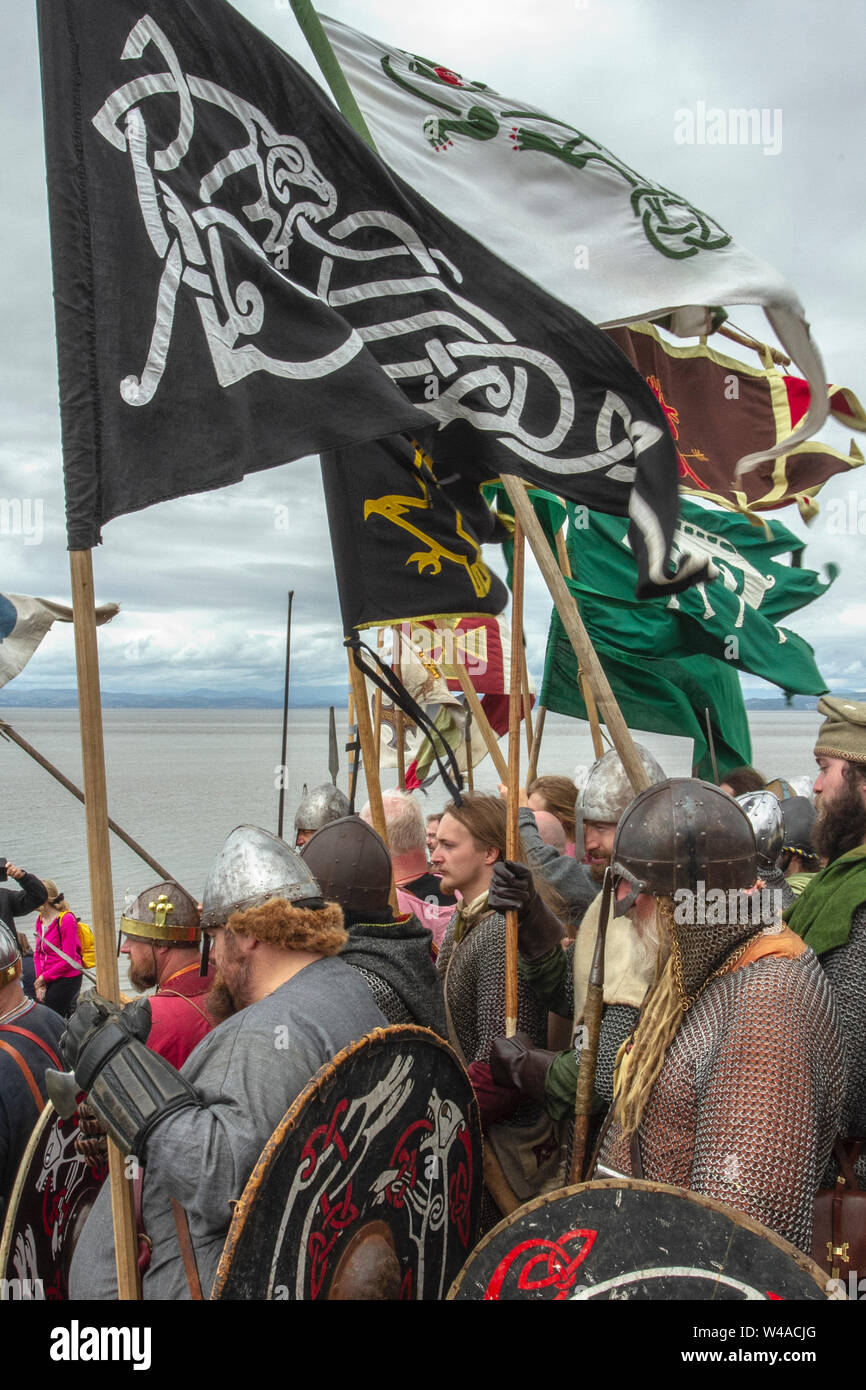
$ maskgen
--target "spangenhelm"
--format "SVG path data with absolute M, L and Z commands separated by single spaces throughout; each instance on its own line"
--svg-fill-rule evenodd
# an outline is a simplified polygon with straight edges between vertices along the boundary
M 783 838 L 782 849 L 802 857 L 818 859 L 812 840 L 812 832 L 817 816 L 816 808 L 807 797 L 793 796 L 780 803 L 783 820 Z
M 201 938 L 200 915 L 195 901 L 175 881 L 163 881 L 144 891 L 125 910 L 120 919 L 121 932 L 132 937 L 161 942 L 198 942 Z
M 624 879 L 631 888 L 627 897 L 615 905 L 615 916 L 627 912 L 641 892 L 673 899 L 673 939 L 671 946 L 675 976 L 682 1003 L 686 1008 L 715 970 L 725 962 L 735 948 L 761 930 L 761 895 L 753 892 L 758 870 L 754 835 L 748 817 L 736 801 L 711 783 L 685 778 L 667 780 L 637 796 L 621 817 L 614 840 L 612 865 L 615 886 Z
M 670 897 L 682 887 L 696 893 L 701 882 L 708 889 L 750 888 L 758 877 L 755 841 L 750 821 L 736 801 L 714 785 L 695 779 L 680 778 L 666 780 L 634 797 L 620 819 L 614 841 L 612 859 L 614 882 L 624 879 L 633 887 L 628 897 L 616 905 L 615 916 L 627 912 L 640 892 Z
M 391 860 L 385 843 L 376 831 L 358 816 L 348 816 L 332 822 L 316 832 L 300 851 L 300 855 L 319 883 L 324 899 L 338 902 L 344 910 L 355 913 L 368 910 L 381 911 L 388 905 L 392 874 Z
M 295 831 L 316 831 L 336 820 L 346 817 L 350 811 L 350 804 L 346 796 L 334 785 L 327 783 L 318 786 L 306 793 L 297 809 L 294 821 Z
M 0 988 L 7 986 L 20 977 L 22 970 L 21 952 L 15 931 L 4 920 L 0 918 Z
M 624 811 L 634 797 L 634 790 L 616 749 L 610 749 L 594 763 L 577 798 L 575 810 L 576 828 L 576 852 L 579 859 L 584 851 L 583 821 L 616 825 Z M 664 780 L 665 774 L 660 765 L 644 746 L 635 743 L 636 750 L 652 785 Z
M 779 799 L 767 789 L 743 794 L 735 798 L 748 817 L 755 837 L 759 869 L 774 868 L 782 847 L 784 838 L 783 829 L 783 817 Z
M 233 913 L 261 905 L 273 898 L 304 906 L 322 906 L 322 895 L 319 885 L 298 853 L 271 833 L 250 825 L 241 825 L 231 832 L 210 868 L 204 890 L 201 926 L 205 928 L 224 926 Z

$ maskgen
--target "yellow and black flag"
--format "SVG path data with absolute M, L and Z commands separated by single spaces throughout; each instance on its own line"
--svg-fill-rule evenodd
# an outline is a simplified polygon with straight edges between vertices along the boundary
M 443 484 L 436 476 L 434 462 L 416 441 L 397 435 L 323 455 L 322 469 L 344 630 L 447 615 L 496 615 L 506 607 L 508 590 L 482 559 L 482 544 L 505 540 L 507 532 L 482 497 L 479 488 L 464 478 L 452 478 Z

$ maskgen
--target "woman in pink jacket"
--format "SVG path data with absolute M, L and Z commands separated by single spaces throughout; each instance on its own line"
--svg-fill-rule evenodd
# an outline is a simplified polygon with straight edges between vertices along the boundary
M 40 909 L 36 922 L 36 941 L 34 956 L 36 972 L 35 989 L 37 998 L 63 1017 L 67 1017 L 74 1009 L 81 984 L 80 952 L 77 920 L 65 898 L 51 879 L 42 878 L 48 895 Z M 50 947 L 59 947 L 67 956 L 79 963 L 77 970 Z

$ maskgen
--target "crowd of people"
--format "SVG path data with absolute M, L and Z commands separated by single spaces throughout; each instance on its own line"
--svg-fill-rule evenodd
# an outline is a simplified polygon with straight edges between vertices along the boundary
M 486 1143 L 483 1230 L 509 1209 L 566 1182 L 592 960 L 604 929 L 603 1005 L 594 1078 L 593 1171 L 668 1182 L 726 1203 L 809 1253 L 816 1194 L 844 1175 L 866 1189 L 866 704 L 829 696 L 821 701 L 814 800 L 749 768 L 730 770 L 721 785 L 668 776 L 647 750 L 637 747 L 649 785 L 638 796 L 613 749 L 595 762 L 579 790 L 564 776 L 542 776 L 520 793 L 519 853 L 506 858 L 506 795 L 466 795 L 425 816 L 418 794 L 385 793 L 386 843 L 373 828 L 369 805 L 356 817 L 335 787 L 314 788 L 297 810 L 294 848 L 256 826 L 232 830 L 211 867 L 199 904 L 172 881 L 148 886 L 124 912 L 119 926 L 135 1000 L 121 1008 L 82 988 L 80 923 L 56 883 L 6 863 L 0 903 L 0 1205 L 5 1205 L 52 1068 L 73 1071 L 80 1093 L 81 1152 L 96 1163 L 108 1135 L 140 1163 L 137 1209 L 151 1251 L 143 1279 L 144 1298 L 190 1297 L 171 1201 L 183 1206 L 205 1297 L 213 1281 L 235 1202 L 277 1123 L 312 1076 L 342 1049 L 378 1026 L 415 1023 L 448 1040 L 465 1067 L 477 1096 Z M 116 1297 L 110 1198 L 105 1184 L 77 1241 L 70 1283 L 72 1298 Z M 517 1032 L 505 1036 L 506 911 L 517 914 L 519 958 Z M 37 914 L 31 972 L 19 920 Z M 275 1029 L 287 1030 L 290 1047 L 274 1048 Z

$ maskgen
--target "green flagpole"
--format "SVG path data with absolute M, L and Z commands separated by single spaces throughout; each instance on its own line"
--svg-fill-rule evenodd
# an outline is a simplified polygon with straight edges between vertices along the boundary
M 301 29 L 308 42 L 341 112 L 365 142 L 375 151 L 375 143 L 331 45 L 325 33 L 318 15 L 309 0 L 291 0 L 291 7 Z

